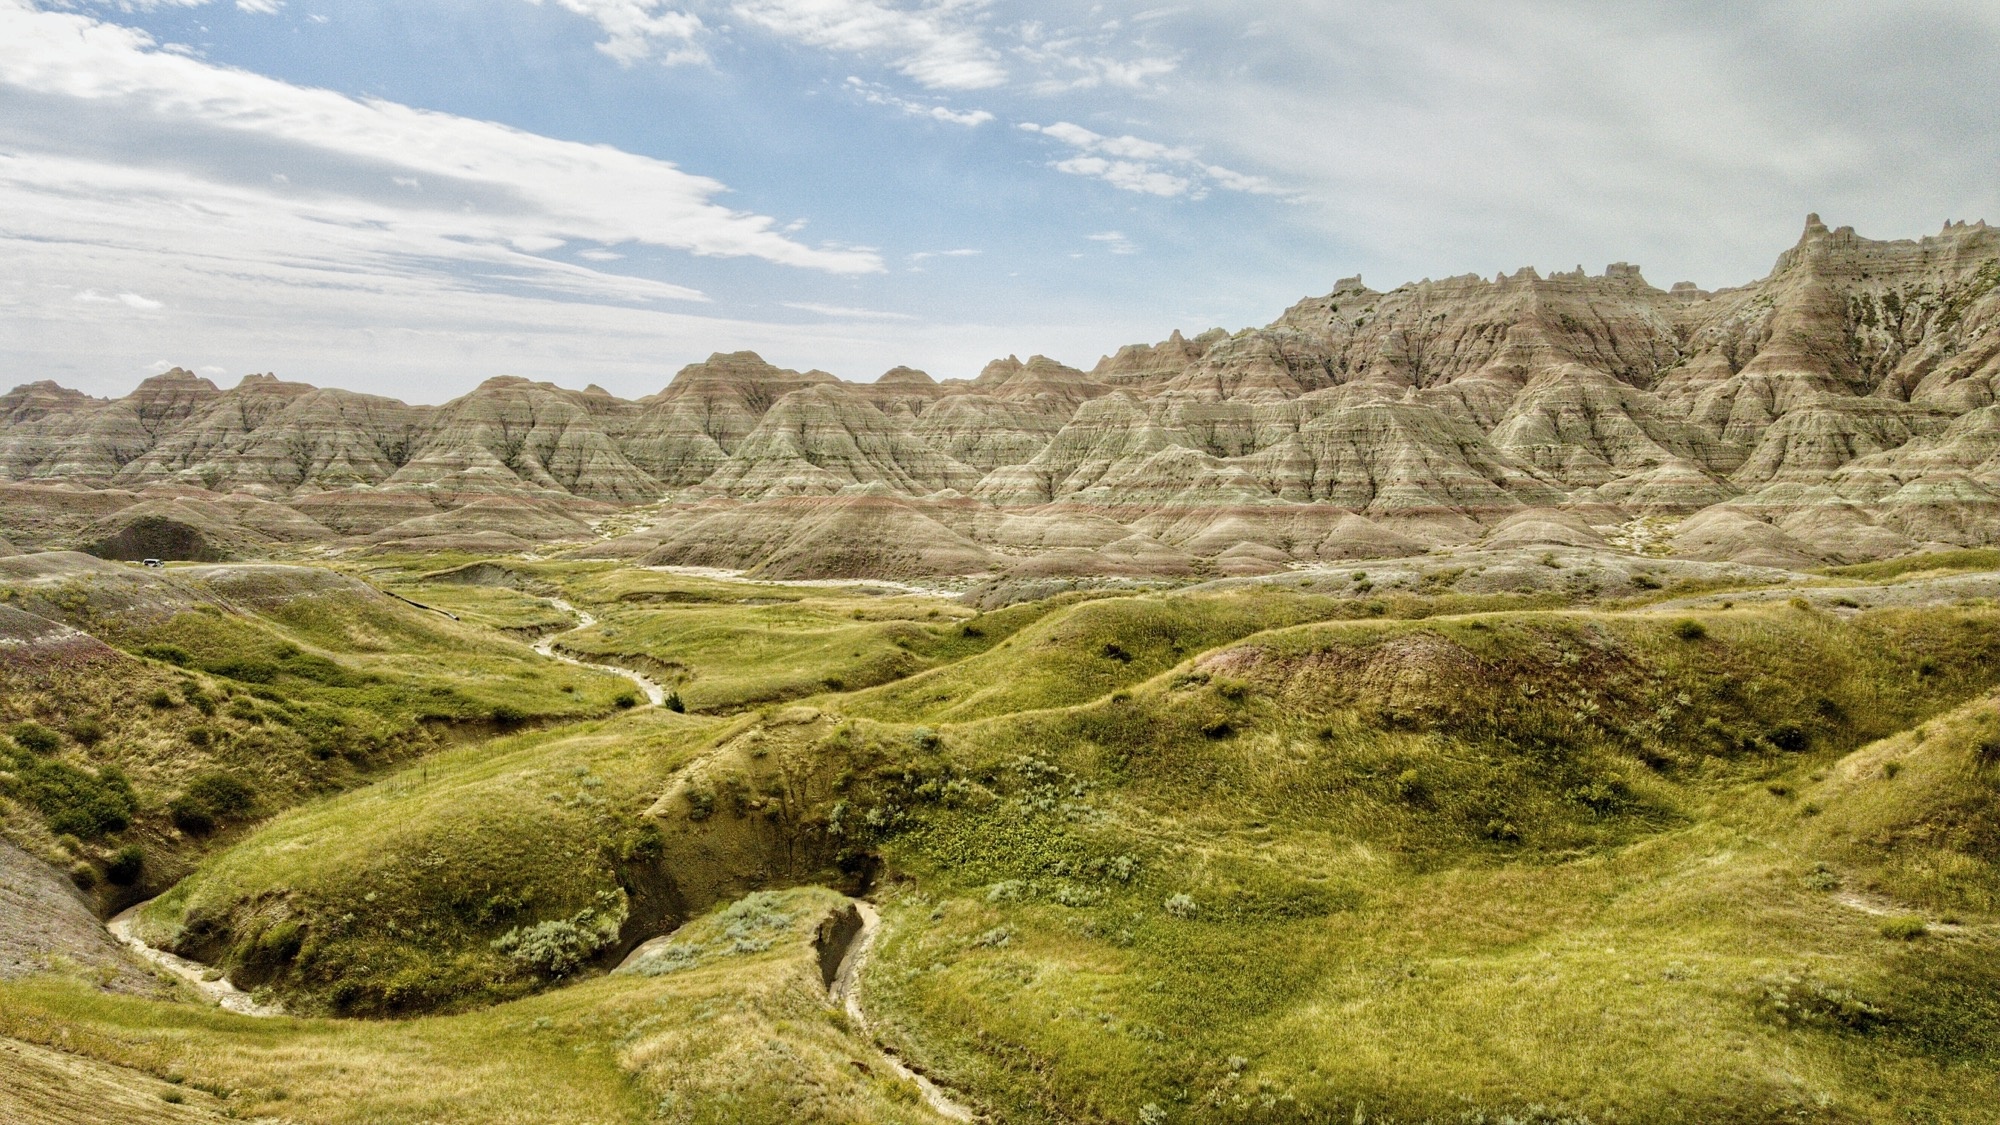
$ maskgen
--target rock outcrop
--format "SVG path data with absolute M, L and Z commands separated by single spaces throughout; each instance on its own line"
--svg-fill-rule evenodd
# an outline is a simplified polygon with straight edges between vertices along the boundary
M 1812 218 L 1765 280 L 1717 292 L 1652 286 L 1636 267 L 1443 278 L 1378 291 L 1351 277 L 1261 327 L 1126 346 L 1085 372 L 1042 356 L 997 359 L 970 380 L 896 368 L 870 384 L 779 368 L 743 351 L 684 367 L 659 394 L 635 402 L 503 376 L 436 408 L 253 376 L 230 390 L 176 368 L 118 399 L 95 398 L 42 381 L 0 395 L 0 534 L 18 548 L 224 557 L 319 541 L 503 550 L 567 541 L 604 555 L 798 575 L 1016 570 L 1052 573 L 1239 573 L 1471 543 L 1606 545 L 1634 518 L 1661 525 L 1655 540 L 1694 558 L 1782 565 L 1855 561 L 1937 545 L 1990 544 L 2000 533 L 2000 230 L 1958 222 L 1923 240 L 1874 242 Z M 600 521 L 638 505 L 646 518 Z M 602 543 L 598 526 L 628 533 Z

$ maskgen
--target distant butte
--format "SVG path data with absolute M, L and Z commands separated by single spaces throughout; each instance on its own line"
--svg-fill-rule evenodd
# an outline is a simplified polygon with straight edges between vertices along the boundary
M 1872 241 L 1813 217 L 1763 281 L 1709 294 L 1686 282 L 1661 291 L 1625 262 L 1588 273 L 1466 275 L 1376 291 L 1351 277 L 1261 327 L 1126 346 L 1085 372 L 1041 356 L 994 360 L 973 380 L 943 380 L 900 366 L 871 384 L 776 368 L 749 351 L 716 355 L 680 370 L 662 392 L 636 402 L 505 376 L 436 408 L 252 375 L 230 390 L 176 368 L 111 401 L 36 381 L 0 397 L 0 550 L 80 548 L 111 556 L 233 557 L 316 543 L 507 550 L 570 543 L 578 554 L 745 568 L 792 576 L 996 573 L 1257 574 L 1303 564 L 1478 543 L 1603 540 L 1646 520 L 1657 550 L 1701 560 L 1799 565 L 1866 560 L 1934 545 L 1986 545 L 2000 533 L 2000 230 L 1958 222 L 1921 241 Z

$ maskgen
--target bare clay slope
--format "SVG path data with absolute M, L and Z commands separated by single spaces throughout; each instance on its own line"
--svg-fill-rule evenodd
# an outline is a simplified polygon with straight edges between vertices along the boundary
M 41 381 L 0 396 L 0 532 L 18 548 L 81 547 L 109 555 L 248 556 L 341 537 L 386 548 L 514 549 L 561 541 L 649 563 L 740 567 L 786 576 L 967 574 L 1257 574 L 1300 563 L 1392 556 L 1478 541 L 1528 511 L 1567 510 L 1570 524 L 1605 537 L 1641 518 L 1665 525 L 1659 542 L 1687 558 L 1791 565 L 1865 561 L 1936 545 L 1985 546 L 2000 532 L 2000 230 L 1959 222 L 1924 240 L 1872 241 L 1812 218 L 1767 278 L 1736 290 L 1656 289 L 1633 267 L 1428 280 L 1378 292 L 1352 277 L 1262 327 L 1127 346 L 1086 373 L 1043 356 L 997 360 L 972 379 L 941 380 L 901 367 L 868 384 L 777 368 L 744 351 L 686 366 L 661 393 L 636 402 L 502 376 L 441 407 L 418 406 L 255 376 L 228 391 L 181 369 L 150 379 L 125 398 L 103 401 Z

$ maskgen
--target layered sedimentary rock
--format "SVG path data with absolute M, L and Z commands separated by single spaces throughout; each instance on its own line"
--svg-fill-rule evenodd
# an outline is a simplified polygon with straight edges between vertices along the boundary
M 229 390 L 175 369 L 112 401 L 32 382 L 0 397 L 0 534 L 18 547 L 81 546 L 112 553 L 188 532 L 195 549 L 240 555 L 320 538 L 386 547 L 485 546 L 597 540 L 596 553 L 692 565 L 755 566 L 792 575 L 859 572 L 1242 573 L 1473 542 L 1605 547 L 1635 518 L 1659 525 L 1652 541 L 1696 558 L 1804 565 L 2000 539 L 2000 230 L 1959 222 L 1924 240 L 1874 242 L 1813 218 L 1766 279 L 1734 290 L 1657 289 L 1634 267 L 1429 280 L 1379 292 L 1350 277 L 1263 327 L 1128 345 L 1086 372 L 1042 356 L 997 359 L 972 379 L 941 379 L 900 367 L 867 384 L 775 367 L 747 351 L 684 367 L 659 394 L 636 402 L 511 377 L 434 408 L 254 376 Z M 638 505 L 642 518 L 602 519 Z

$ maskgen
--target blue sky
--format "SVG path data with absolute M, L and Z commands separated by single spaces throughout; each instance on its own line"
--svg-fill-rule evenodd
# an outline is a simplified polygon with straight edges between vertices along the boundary
M 867 380 L 899 362 L 962 378 L 997 354 L 1042 352 L 1083 367 L 1123 343 L 1267 322 L 1293 301 L 1358 272 L 1381 289 L 1426 276 L 1638 261 L 1654 283 L 1738 284 L 1762 275 L 1811 209 L 1874 237 L 1918 237 L 1949 219 L 2000 218 L 2000 3 L 1365 3 L 1330 0 L 1099 5 L 953 0 L 0 0 L 0 261 L 0 358 L 16 382 L 45 377 L 108 395 L 171 363 L 231 381 L 252 370 L 435 403 L 502 372 L 645 395 L 709 351 L 751 348 L 782 364 Z

